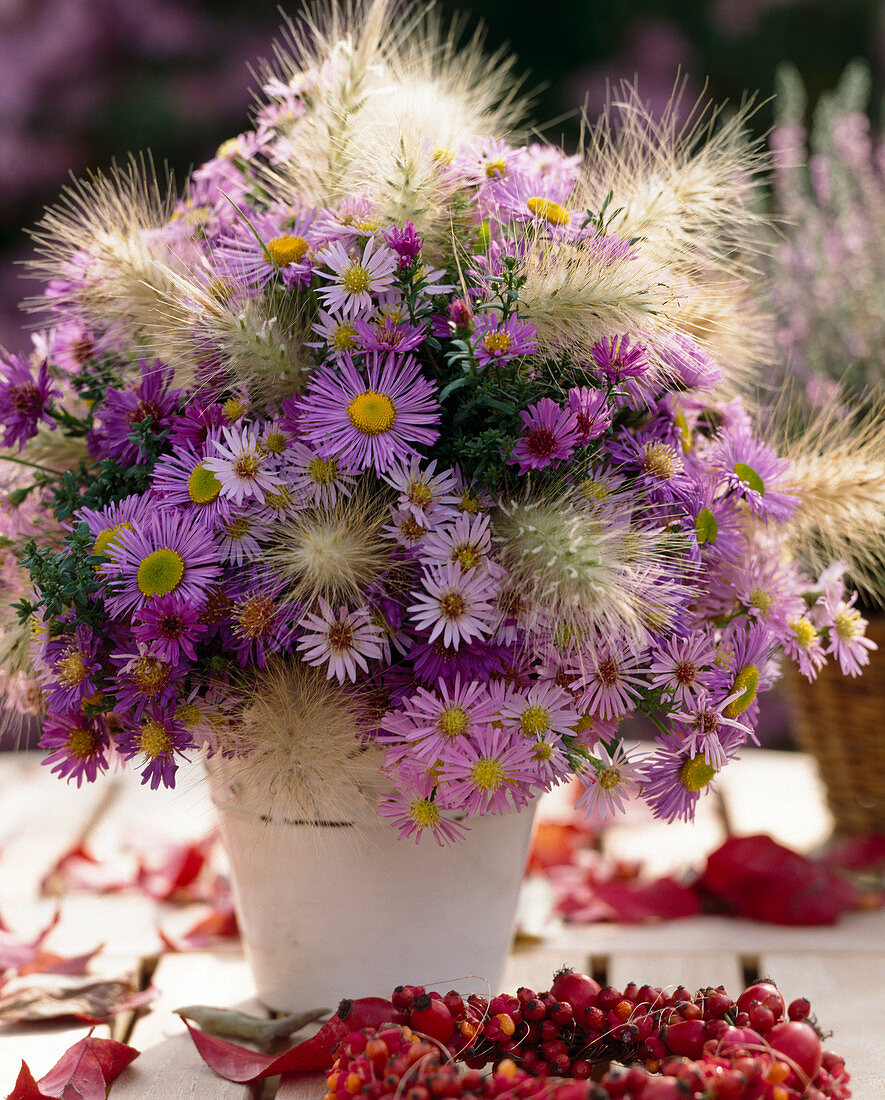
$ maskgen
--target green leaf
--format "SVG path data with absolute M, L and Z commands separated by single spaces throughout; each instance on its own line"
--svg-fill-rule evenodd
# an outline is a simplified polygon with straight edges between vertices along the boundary
M 764 496 L 765 492 L 765 487 L 764 482 L 757 472 L 749 465 L 741 462 L 735 462 L 733 469 L 735 474 L 753 490 Z
M 708 509 L 704 508 L 699 513 L 694 522 L 694 527 L 699 545 L 703 545 L 715 542 L 718 532 L 718 523 L 713 513 Z
M 460 376 L 447 384 L 438 396 L 438 401 L 441 403 L 452 393 L 466 385 L 470 380 L 468 376 Z

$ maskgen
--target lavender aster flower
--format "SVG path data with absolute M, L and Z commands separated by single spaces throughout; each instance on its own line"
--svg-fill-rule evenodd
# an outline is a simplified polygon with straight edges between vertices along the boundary
M 366 242 L 360 259 L 352 259 L 340 242 L 333 242 L 317 256 L 317 261 L 321 266 L 316 270 L 319 276 L 332 282 L 331 286 L 321 288 L 317 293 L 327 309 L 347 317 L 367 313 L 372 307 L 372 296 L 386 291 L 393 285 L 397 263 L 396 255 L 371 236 Z
M 130 726 L 117 736 L 116 746 L 125 758 L 130 759 L 140 754 L 144 755 L 146 762 L 142 770 L 142 784 L 149 783 L 152 789 L 157 789 L 161 784 L 170 788 L 175 787 L 175 775 L 178 769 L 177 755 L 194 746 L 193 739 L 182 721 L 175 717 L 175 712 L 158 706 L 151 706 L 146 711 L 137 725 Z
M 477 362 L 482 365 L 498 362 L 504 363 L 520 356 L 533 354 L 537 351 L 536 326 L 527 321 L 521 321 L 514 315 L 502 322 L 495 313 L 487 313 L 477 319 L 472 341 Z
M 90 435 L 90 445 L 99 456 L 112 458 L 122 465 L 139 464 L 146 462 L 146 455 L 138 445 L 130 439 L 134 426 L 147 422 L 152 436 L 171 426 L 172 416 L 182 399 L 182 391 L 169 388 L 173 377 L 173 369 L 156 360 L 151 365 L 144 359 L 140 360 L 141 381 L 135 389 L 119 390 L 111 388 L 101 408 L 102 426 Z
M 47 411 L 53 398 L 60 396 L 60 391 L 51 387 L 48 365 L 45 360 L 39 365 L 35 376 L 30 365 L 18 356 L 12 355 L 5 362 L 0 360 L 0 423 L 5 429 L 2 441 L 3 446 L 9 447 L 18 442 L 20 452 L 28 440 L 36 434 L 41 420 L 55 429 L 55 422 Z

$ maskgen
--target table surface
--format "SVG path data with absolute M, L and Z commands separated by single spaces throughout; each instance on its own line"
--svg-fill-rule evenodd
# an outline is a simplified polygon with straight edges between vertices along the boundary
M 39 897 L 41 879 L 76 839 L 84 839 L 99 859 L 117 859 L 130 842 L 158 837 L 179 841 L 203 837 L 213 825 L 212 807 L 198 766 L 185 767 L 177 789 L 151 791 L 139 785 L 137 774 L 121 773 L 80 791 L 56 780 L 33 754 L 0 755 L 0 919 L 24 939 L 46 925 L 58 906 L 61 917 L 45 945 L 60 954 L 72 955 L 104 945 L 89 967 L 92 973 L 112 978 L 150 965 L 160 994 L 149 1012 L 121 1017 L 94 1033 L 130 1041 L 142 1054 L 114 1083 L 111 1100 L 181 1097 L 221 1100 L 291 1100 L 322 1095 L 317 1083 L 286 1082 L 260 1091 L 223 1081 L 202 1064 L 174 1009 L 185 1004 L 238 1005 L 257 1012 L 250 975 L 236 940 L 203 952 L 163 953 L 157 927 L 182 933 L 206 908 L 169 906 L 134 892 L 99 894 L 77 891 L 55 899 Z M 608 924 L 545 926 L 544 934 L 516 942 L 501 988 L 548 988 L 552 972 L 563 964 L 603 974 L 618 988 L 633 980 L 660 985 L 716 986 L 739 991 L 747 976 L 770 975 L 789 999 L 808 995 L 822 1026 L 834 1033 L 827 1044 L 844 1055 L 853 1078 L 854 1100 L 883 1100 L 885 1090 L 881 1053 L 885 1004 L 885 911 L 846 914 L 835 928 L 788 928 L 710 916 L 638 926 Z M 811 852 L 828 838 L 832 826 L 814 763 L 802 754 L 751 750 L 721 775 L 719 797 L 705 799 L 695 825 L 664 825 L 641 817 L 608 827 L 603 838 L 603 850 L 615 857 L 640 860 L 651 875 L 695 867 L 729 834 L 767 833 L 797 850 Z M 0 1098 L 11 1090 L 23 1059 L 39 1078 L 89 1029 L 84 1025 L 0 1025 Z

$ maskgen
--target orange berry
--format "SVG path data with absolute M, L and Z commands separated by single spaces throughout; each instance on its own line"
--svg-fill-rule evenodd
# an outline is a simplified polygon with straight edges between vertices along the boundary
M 626 1022 L 631 1016 L 635 1007 L 633 1003 L 626 1000 L 622 1000 L 616 1004 L 613 1010 L 615 1016 L 622 1022 Z
M 765 1075 L 766 1081 L 773 1084 L 778 1084 L 786 1080 L 789 1076 L 791 1071 L 789 1066 L 785 1062 L 776 1061 L 771 1064 Z
M 363 1079 L 358 1073 L 352 1072 L 348 1074 L 344 1084 L 345 1091 L 354 1096 L 361 1091 L 363 1084 Z
M 502 1032 L 509 1038 L 513 1035 L 516 1029 L 516 1026 L 510 1014 L 502 1013 L 496 1016 L 495 1018 L 498 1022 Z

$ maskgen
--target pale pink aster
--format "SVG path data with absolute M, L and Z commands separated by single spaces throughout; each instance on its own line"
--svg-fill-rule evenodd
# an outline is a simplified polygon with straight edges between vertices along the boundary
M 865 633 L 868 622 L 854 606 L 858 595 L 855 591 L 847 602 L 835 586 L 828 586 L 815 609 L 823 630 L 829 629 L 829 643 L 825 652 L 832 653 L 839 662 L 843 675 L 857 676 L 870 659 L 870 652 L 879 647 Z
M 327 347 L 330 353 L 334 356 L 350 354 L 359 350 L 361 342 L 356 328 L 351 319 L 319 309 L 317 315 L 317 320 L 312 327 L 320 340 L 306 342 L 305 346 L 317 348 Z
M 247 511 L 240 509 L 219 521 L 216 527 L 216 539 L 224 560 L 234 565 L 240 566 L 261 556 L 262 552 L 261 540 L 266 540 L 271 533 L 272 525 Z
M 810 681 L 814 680 L 820 668 L 826 664 L 826 654 L 821 636 L 816 626 L 807 615 L 800 615 L 787 623 L 786 629 L 780 636 L 781 643 L 786 654 L 798 664 L 800 672 Z
M 698 694 L 710 687 L 709 669 L 716 659 L 716 648 L 712 641 L 702 632 L 696 632 L 684 637 L 670 637 L 661 642 L 652 649 L 651 662 L 648 667 L 650 683 L 653 688 L 661 688 L 674 701 L 688 707 L 694 703 Z
M 637 791 L 641 772 L 640 766 L 631 760 L 623 744 L 619 742 L 611 752 L 603 743 L 594 748 L 595 759 L 586 770 L 578 772 L 577 777 L 583 790 L 575 805 L 577 809 L 584 809 L 588 816 L 594 812 L 604 819 L 626 811 L 626 801 Z
M 424 466 L 416 455 L 407 463 L 398 463 L 389 468 L 383 476 L 384 480 L 399 492 L 397 507 L 411 511 L 417 520 L 425 523 L 429 515 L 447 506 L 456 506 L 460 498 L 457 492 L 457 475 L 453 469 L 444 469 L 437 473 L 435 460 Z
M 425 565 L 438 565 L 444 563 L 458 563 L 465 574 L 475 570 L 479 573 L 489 573 L 495 580 L 500 580 L 504 572 L 503 568 L 490 557 L 492 552 L 488 515 L 472 515 L 462 512 L 456 514 L 455 521 L 438 526 L 429 534 L 422 548 L 421 559 Z
M 335 371 L 327 367 L 316 372 L 301 403 L 300 413 L 304 442 L 316 448 L 318 454 L 325 458 L 335 457 L 347 469 L 358 472 L 370 467 L 383 474 L 394 462 L 408 460 L 416 454 L 416 445 L 431 445 L 438 438 L 439 406 L 434 397 L 435 387 L 421 373 L 417 360 L 410 355 L 370 353 L 362 365 L 368 368 L 368 379 L 364 378 L 350 357 L 343 358 Z
M 398 509 L 391 505 L 392 522 L 381 529 L 383 533 L 403 546 L 409 548 L 419 547 L 429 532 L 426 524 L 416 519 L 411 509 Z
M 331 242 L 317 257 L 318 266 L 316 274 L 331 282 L 330 286 L 320 288 L 317 293 L 327 310 L 337 312 L 347 317 L 368 313 L 373 307 L 372 297 L 390 288 L 395 282 L 398 256 L 381 241 L 371 236 L 365 243 L 361 256 L 355 259 L 350 256 L 340 241 Z
M 380 816 L 390 819 L 393 826 L 398 829 L 400 838 L 414 836 L 416 845 L 428 828 L 439 846 L 456 842 L 462 838 L 466 831 L 465 827 L 441 814 L 439 803 L 434 797 L 436 781 L 431 773 L 423 772 L 402 784 L 406 788 L 383 800 L 378 810 Z
M 321 614 L 307 613 L 299 623 L 304 632 L 296 647 L 304 654 L 303 659 L 310 665 L 328 664 L 327 679 L 335 678 L 342 684 L 347 680 L 356 681 L 359 670 L 368 673 L 367 659 L 379 659 L 383 653 L 382 632 L 363 607 L 352 612 L 341 606 L 336 613 L 321 596 L 318 601 Z
M 342 467 L 337 458 L 322 458 L 315 449 L 301 442 L 290 444 L 286 454 L 287 464 L 282 472 L 289 479 L 295 500 L 302 503 L 332 509 L 340 496 L 350 497 L 355 478 Z
M 445 646 L 450 646 L 457 650 L 462 642 L 489 636 L 494 631 L 496 615 L 494 604 L 495 590 L 488 576 L 476 575 L 472 572 L 464 576 L 460 563 L 455 561 L 421 577 L 424 591 L 412 591 L 417 601 L 408 607 L 409 616 L 418 631 L 429 631 L 428 642 L 440 638 Z
M 387 712 L 381 722 L 382 733 L 378 740 L 386 744 L 401 745 L 404 754 L 413 752 L 420 759 L 432 764 L 439 758 L 444 762 L 449 758 L 462 738 L 469 738 L 477 727 L 494 719 L 496 710 L 485 684 L 476 681 L 462 684 L 461 675 L 456 675 L 452 686 L 440 679 L 433 691 L 419 687 L 414 694 L 406 698 L 395 711 Z
M 579 714 L 570 693 L 556 683 L 550 682 L 535 682 L 527 689 L 509 689 L 501 700 L 500 711 L 503 718 L 513 721 L 521 734 L 530 738 L 544 738 L 548 733 L 570 734 L 579 721 Z
M 532 744 L 525 738 L 492 725 L 485 725 L 478 728 L 471 739 L 460 745 L 460 755 L 444 764 L 441 774 L 440 790 L 446 807 L 461 809 L 469 815 L 506 812 L 524 805 L 538 788 Z
M 714 705 L 707 693 L 702 693 L 686 711 L 673 711 L 668 714 L 673 723 L 673 731 L 681 740 L 687 752 L 691 755 L 703 754 L 708 763 L 717 769 L 721 768 L 726 762 L 728 748 L 737 743 L 743 743 L 754 736 L 751 727 L 735 718 L 726 716 L 725 710 L 743 694 L 740 689 Z
M 514 447 L 508 460 L 508 464 L 518 464 L 520 474 L 533 469 L 542 469 L 554 463 L 565 461 L 572 455 L 579 441 L 578 419 L 571 410 L 562 408 L 549 398 L 543 398 L 538 402 L 519 414 L 523 425 L 523 435 Z
M 273 468 L 272 457 L 262 448 L 258 428 L 246 426 L 239 428 L 232 426 L 222 429 L 224 442 L 213 436 L 207 443 L 207 455 L 202 464 L 203 468 L 214 473 L 221 484 L 221 494 L 238 505 L 251 496 L 263 505 L 266 492 L 274 490 L 282 481 Z
M 619 718 L 632 710 L 647 682 L 639 670 L 644 671 L 645 663 L 641 656 L 617 653 L 613 650 L 603 651 L 595 655 L 593 667 L 584 679 L 583 685 L 585 692 L 580 701 L 583 708 L 602 718 Z

